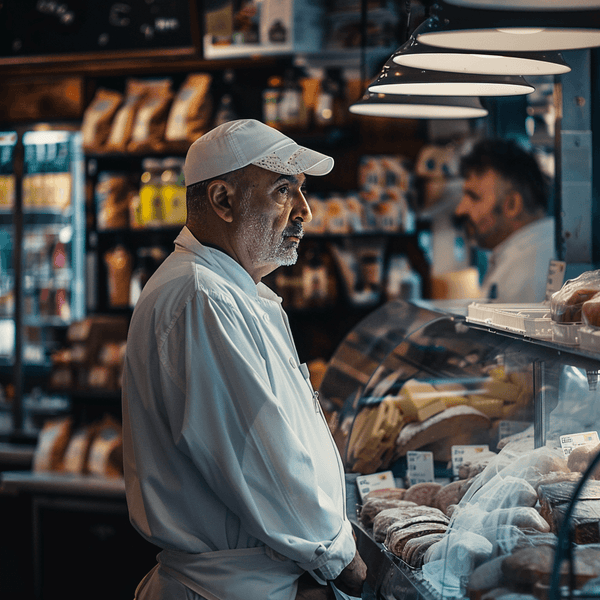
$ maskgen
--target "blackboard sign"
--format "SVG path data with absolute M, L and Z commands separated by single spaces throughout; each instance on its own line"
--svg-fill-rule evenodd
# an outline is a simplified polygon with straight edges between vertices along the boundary
M 200 32 L 198 0 L 5 0 L 0 3 L 0 57 L 93 53 L 109 51 L 192 48 L 199 46 Z

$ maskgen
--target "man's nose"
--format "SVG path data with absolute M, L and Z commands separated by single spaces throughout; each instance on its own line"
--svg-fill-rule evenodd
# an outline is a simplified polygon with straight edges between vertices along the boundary
M 310 207 L 306 198 L 302 191 L 299 191 L 293 217 L 292 216 L 292 220 L 300 219 L 304 223 L 309 223 L 312 219 L 312 213 Z
M 454 211 L 454 214 L 458 216 L 462 216 L 462 215 L 466 214 L 466 196 L 463 195 L 460 202 L 459 203 L 456 207 Z

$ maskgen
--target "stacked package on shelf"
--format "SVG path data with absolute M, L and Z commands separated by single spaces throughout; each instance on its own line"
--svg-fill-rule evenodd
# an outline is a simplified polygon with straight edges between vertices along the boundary
M 210 128 L 213 109 L 211 89 L 212 75 L 202 73 L 189 74 L 176 92 L 172 91 L 172 78 L 127 78 L 125 93 L 99 88 L 84 114 L 82 127 L 84 151 L 96 153 L 117 152 L 150 153 L 167 151 L 185 152 L 191 143 Z
M 362 157 L 359 167 L 359 184 L 361 199 L 365 202 L 367 211 L 373 215 L 375 227 L 381 231 L 402 232 L 411 233 L 414 229 L 414 215 L 411 209 L 411 204 L 413 192 L 413 176 L 408 160 L 400 156 L 388 155 Z
M 552 336 L 554 341 L 574 345 L 581 345 L 583 349 L 597 353 L 600 348 L 600 270 L 585 272 L 576 278 L 566 281 L 560 290 L 552 295 L 550 301 L 550 313 L 552 321 Z

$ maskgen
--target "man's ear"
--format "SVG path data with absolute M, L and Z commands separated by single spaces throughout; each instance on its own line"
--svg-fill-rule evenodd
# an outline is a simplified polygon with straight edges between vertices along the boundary
M 233 191 L 229 183 L 224 180 L 220 180 L 216 179 L 208 184 L 207 193 L 210 205 L 214 211 L 220 218 L 229 223 L 231 223 L 233 219 L 232 205 L 231 200 L 233 193 Z
M 503 205 L 506 218 L 511 219 L 515 219 L 520 216 L 524 209 L 523 197 L 520 192 L 513 190 L 506 195 Z

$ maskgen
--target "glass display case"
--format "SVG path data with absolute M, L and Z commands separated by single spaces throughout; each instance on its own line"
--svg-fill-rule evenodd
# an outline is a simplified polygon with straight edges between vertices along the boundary
M 30 129 L 0 133 L 0 436 L 28 443 L 35 438 L 44 418 L 65 412 L 70 405 L 66 398 L 44 394 L 41 387 L 51 369 L 51 354 L 63 344 L 68 326 L 84 317 L 85 206 L 81 133 L 73 130 L 47 129 L 47 125 L 38 125 Z
M 18 226 L 23 228 L 19 233 L 22 239 L 21 252 L 22 273 L 20 279 L 22 288 L 23 340 L 22 350 L 24 364 L 46 365 L 56 339 L 56 328 L 63 328 L 84 316 L 84 265 L 85 211 L 81 135 L 77 131 L 45 131 L 27 131 L 22 136 L 24 155 L 22 178 L 22 216 Z M 15 344 L 14 307 L 15 297 L 14 244 L 17 234 L 17 214 L 15 210 L 15 177 L 13 161 L 14 150 L 18 140 L 16 131 L 0 134 L 0 176 L 2 180 L 2 191 L 0 201 L 0 339 L 0 358 L 6 364 L 13 364 Z
M 479 597 L 488 592 L 518 593 L 541 598 L 550 597 L 554 555 L 563 524 L 572 542 L 566 555 L 585 562 L 579 555 L 591 552 L 598 563 L 573 579 L 561 574 L 560 585 L 580 588 L 600 575 L 600 487 L 593 481 L 578 489 L 600 447 L 597 429 L 600 422 L 599 354 L 543 338 L 539 339 L 469 321 L 466 310 L 455 313 L 395 300 L 376 310 L 349 332 L 332 357 L 319 390 L 324 409 L 330 413 L 330 425 L 346 466 L 350 514 L 359 537 L 359 546 L 369 566 L 370 586 L 380 598 Z M 407 551 L 432 534 L 420 525 L 397 546 L 394 535 L 402 529 L 395 515 L 385 536 L 374 521 L 360 517 L 367 504 L 377 501 L 361 494 L 360 480 L 391 470 L 397 488 L 404 488 L 397 506 L 388 500 L 386 509 L 404 511 L 406 501 L 445 513 L 443 533 L 417 561 L 409 561 L 418 554 Z M 434 467 L 430 479 L 412 480 L 414 454 L 431 457 Z M 427 486 L 436 493 L 452 493 L 452 503 L 424 492 Z M 517 554 L 527 547 L 527 558 Z M 514 562 L 526 565 L 516 570 Z

